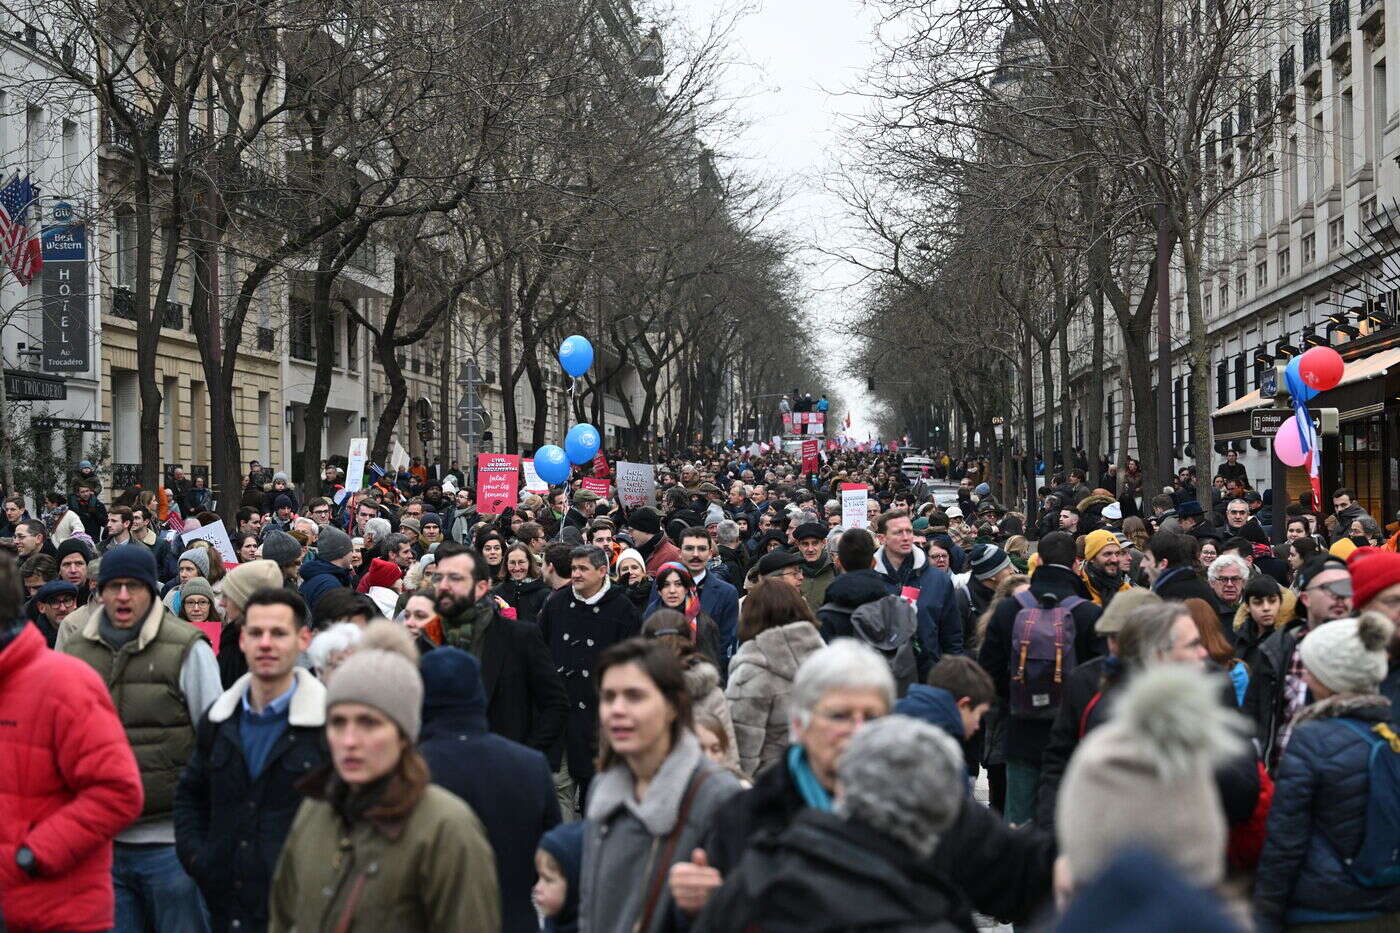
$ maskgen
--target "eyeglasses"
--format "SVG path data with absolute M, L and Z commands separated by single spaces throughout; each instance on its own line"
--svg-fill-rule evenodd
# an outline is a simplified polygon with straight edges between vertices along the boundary
M 831 713 L 816 711 L 812 713 L 815 717 L 836 725 L 863 724 L 877 718 L 881 718 L 879 714 L 871 715 L 859 710 L 853 711 L 839 710 Z
M 1216 578 L 1216 582 L 1223 584 L 1236 585 L 1242 583 L 1243 578 L 1239 576 L 1221 576 Z

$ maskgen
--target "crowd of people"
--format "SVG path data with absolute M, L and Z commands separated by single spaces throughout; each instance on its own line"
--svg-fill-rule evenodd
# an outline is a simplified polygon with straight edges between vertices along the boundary
M 1391 707 L 1400 690 L 1400 552 L 1348 489 L 1337 489 L 1325 514 L 1302 502 L 1277 510 L 1231 457 L 1207 486 L 1188 469 L 1157 496 L 1115 471 L 1091 488 L 1077 466 L 1039 489 L 1039 520 L 997 498 L 986 462 L 932 456 L 940 487 L 892 453 L 833 452 L 813 475 L 790 456 L 724 447 L 681 450 L 656 459 L 656 503 L 631 506 L 571 482 L 485 515 L 460 469 L 413 464 L 350 493 L 336 464 L 303 488 L 253 463 L 229 532 L 230 553 L 189 533 L 221 521 L 202 485 L 172 474 L 158 490 L 104 490 L 87 462 L 41 501 L 5 498 L 0 578 L 0 916 L 7 931 L 394 930 L 566 931 L 973 930 L 980 914 L 1024 929 L 1400 930 L 1400 738 Z M 866 488 L 864 514 L 842 509 L 847 484 Z

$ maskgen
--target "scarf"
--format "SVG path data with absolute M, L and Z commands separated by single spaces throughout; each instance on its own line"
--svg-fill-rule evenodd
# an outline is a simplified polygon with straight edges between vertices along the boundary
M 1121 572 L 1111 576 L 1104 573 L 1091 561 L 1086 563 L 1085 570 L 1086 578 L 1091 586 L 1099 595 L 1102 601 L 1102 607 L 1107 608 L 1112 598 L 1121 587 L 1126 578 Z
M 448 620 L 443 620 L 444 636 L 444 644 L 462 649 L 480 657 L 485 634 L 495 616 L 495 605 L 490 596 L 478 601 L 458 617 Z
M 682 606 L 682 611 L 688 623 L 692 642 L 696 641 L 698 630 L 697 618 L 701 610 L 701 602 L 697 587 L 692 581 L 687 588 L 687 594 Z M 667 562 L 658 569 L 658 578 L 666 569 L 674 569 L 680 571 L 684 580 L 689 578 L 689 571 L 680 562 Z
M 832 811 L 832 804 L 829 793 L 820 783 L 809 765 L 805 748 L 799 744 L 792 744 L 787 753 L 787 765 L 805 805 L 819 811 L 828 812 Z

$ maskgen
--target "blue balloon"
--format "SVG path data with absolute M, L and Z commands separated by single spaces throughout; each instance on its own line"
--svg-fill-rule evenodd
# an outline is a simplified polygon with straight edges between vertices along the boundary
M 574 425 L 566 436 L 564 448 L 570 462 L 576 464 L 581 464 L 591 461 L 599 450 L 601 441 L 597 430 L 587 423 Z
M 563 449 L 556 445 L 543 445 L 536 451 L 534 462 L 535 471 L 545 482 L 551 485 L 560 485 L 565 483 L 569 478 L 571 470 L 567 455 Z
M 1318 390 L 1307 385 L 1301 377 L 1300 368 L 1301 355 L 1295 355 L 1289 361 L 1285 370 L 1285 384 L 1294 400 L 1306 403 L 1318 394 Z
M 590 368 L 594 356 L 594 352 L 590 342 L 584 337 L 580 335 L 573 335 L 564 339 L 559 348 L 559 360 L 562 367 L 568 375 L 574 378 L 580 377 Z

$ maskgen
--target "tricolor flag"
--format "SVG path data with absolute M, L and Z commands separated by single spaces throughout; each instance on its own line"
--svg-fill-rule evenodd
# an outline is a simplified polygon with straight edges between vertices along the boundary
M 1304 466 L 1308 471 L 1314 502 L 1314 510 L 1321 514 L 1322 504 L 1322 494 L 1320 482 L 1320 462 L 1321 458 L 1320 441 L 1307 405 L 1307 399 L 1310 393 L 1306 392 L 1300 381 L 1295 385 L 1295 379 L 1290 371 L 1286 380 L 1295 414 L 1294 419 L 1300 435 L 1300 446 L 1306 457 Z
M 40 238 L 28 227 L 28 210 L 37 195 L 28 175 L 21 179 L 17 172 L 0 188 L 0 251 L 20 284 L 27 286 L 41 269 L 43 265 Z

